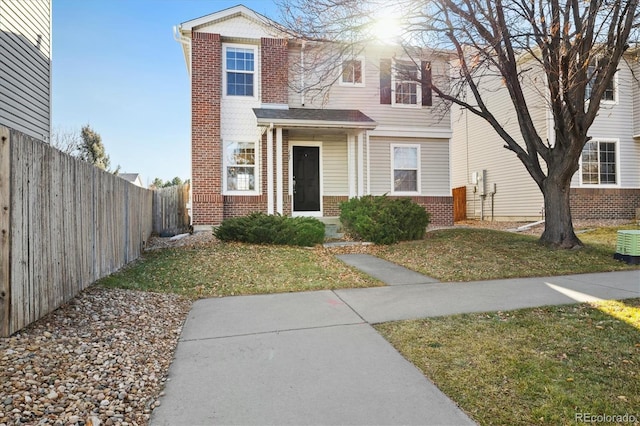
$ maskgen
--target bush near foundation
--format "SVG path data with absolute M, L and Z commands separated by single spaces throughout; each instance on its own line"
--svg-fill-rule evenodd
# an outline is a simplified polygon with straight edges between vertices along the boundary
M 290 217 L 279 215 L 268 215 L 257 211 L 247 216 L 232 218 L 224 220 L 219 227 L 215 228 L 213 232 L 218 239 L 225 242 L 232 241 L 257 244 L 268 244 L 302 246 L 312 246 L 323 242 L 325 233 L 324 224 L 315 218 L 303 217 Z
M 365 196 L 358 198 L 354 198 L 340 204 L 340 219 L 347 232 L 354 237 L 363 240 L 372 242 L 376 244 L 392 244 L 399 241 L 416 240 L 423 238 L 430 220 L 430 216 L 423 207 L 408 198 L 391 198 L 384 196 Z

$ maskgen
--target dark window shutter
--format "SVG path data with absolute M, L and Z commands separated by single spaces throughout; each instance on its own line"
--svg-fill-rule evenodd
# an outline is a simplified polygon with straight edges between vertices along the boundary
M 431 63 L 427 61 L 421 61 L 422 79 L 422 88 L 421 86 L 422 94 L 422 106 L 432 106 L 432 87 L 431 89 L 432 82 L 432 76 Z
M 380 104 L 391 104 L 391 59 L 380 59 Z

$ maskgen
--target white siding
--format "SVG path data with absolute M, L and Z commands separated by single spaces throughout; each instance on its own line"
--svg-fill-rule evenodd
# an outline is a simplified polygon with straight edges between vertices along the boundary
M 638 96 L 639 84 L 628 66 L 623 61 L 616 76 L 617 92 L 618 99 L 615 104 L 602 103 L 598 115 L 589 132 L 589 136 L 595 139 L 613 139 L 618 140 L 618 180 L 620 188 L 640 188 L 640 140 L 634 140 L 633 136 L 634 128 L 628 124 L 636 121 L 634 115 L 634 98 Z M 580 187 L 580 170 L 573 176 L 572 187 Z
M 467 217 L 481 217 L 483 199 L 480 195 L 481 189 L 472 184 L 471 176 L 473 172 L 481 173 L 486 170 L 484 209 L 485 218 L 491 219 L 491 197 L 487 194 L 492 193 L 495 185 L 496 192 L 493 201 L 495 219 L 536 219 L 541 217 L 543 198 L 541 192 L 520 161 L 513 152 L 504 148 L 505 143 L 485 120 L 458 108 L 452 112 L 452 126 L 454 133 L 452 141 L 453 187 L 467 186 Z M 516 117 L 513 113 L 513 107 L 507 91 L 501 84 L 500 79 L 492 82 L 485 81 L 485 89 L 490 95 L 486 97 L 486 102 L 505 130 L 523 145 Z M 531 115 L 542 138 L 547 139 L 546 111 L 544 102 L 536 88 L 541 86 L 533 77 L 526 93 Z
M 392 188 L 391 167 L 392 162 L 390 144 L 419 144 L 421 156 L 421 182 L 422 196 L 451 196 L 451 191 L 449 173 L 450 168 L 449 159 L 449 141 L 437 139 L 392 138 L 370 137 L 371 195 L 380 195 L 391 192 Z
M 347 143 L 344 137 L 342 140 L 329 141 L 325 140 L 322 147 L 323 151 L 323 170 L 324 176 L 323 185 L 324 183 L 323 195 L 328 196 L 343 196 L 349 194 L 348 177 L 348 166 Z
M 0 123 L 25 133 L 38 139 L 48 141 L 50 136 L 51 28 L 51 0 L 0 0 Z
M 200 32 L 206 32 L 219 34 L 223 37 L 242 39 L 256 39 L 258 40 L 263 37 L 273 37 L 274 31 L 270 31 L 265 26 L 258 23 L 243 16 L 238 15 L 238 16 L 214 22 L 196 29 Z

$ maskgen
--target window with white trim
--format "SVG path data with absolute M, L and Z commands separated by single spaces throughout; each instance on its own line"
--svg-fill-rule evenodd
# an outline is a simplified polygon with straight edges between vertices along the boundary
M 247 48 L 231 46 L 226 46 L 224 51 L 225 53 L 225 69 L 226 91 L 226 96 L 240 96 L 253 97 L 255 92 L 255 69 L 256 49 L 252 47 Z
M 617 141 L 606 141 L 590 140 L 583 149 L 581 157 L 581 181 L 583 185 L 615 185 L 618 183 L 617 178 Z
M 401 193 L 414 194 L 420 192 L 420 145 L 391 144 L 392 170 L 392 193 Z
M 417 106 L 421 106 L 421 86 L 418 82 L 420 75 L 420 70 L 418 66 L 411 61 L 404 60 L 396 60 L 394 64 L 393 83 L 394 93 L 392 97 L 392 105 Z
M 355 58 L 347 59 L 343 60 L 341 66 L 341 74 L 340 83 L 341 85 L 360 86 L 364 86 L 364 58 L 360 56 Z
M 253 142 L 229 142 L 225 144 L 224 161 L 225 172 L 224 176 L 225 180 L 224 184 L 225 192 L 238 192 L 243 193 L 256 191 L 256 144 Z
M 607 86 L 601 100 L 602 103 L 617 103 L 617 72 L 611 80 Z M 595 79 L 594 73 L 595 69 L 595 65 L 590 65 L 587 72 L 588 82 L 586 86 L 585 93 L 585 99 L 589 100 L 591 96 L 591 93 Z

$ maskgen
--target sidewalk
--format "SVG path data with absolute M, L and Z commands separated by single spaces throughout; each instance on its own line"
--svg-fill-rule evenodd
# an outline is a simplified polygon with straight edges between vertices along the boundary
M 572 303 L 579 301 L 640 297 L 640 271 L 462 283 L 442 283 L 368 255 L 343 255 L 342 260 L 388 282 L 388 287 L 206 299 L 195 302 L 185 324 L 169 374 L 169 380 L 160 406 L 153 411 L 151 425 L 266 424 L 391 424 L 450 425 L 475 424 L 463 412 L 376 332 L 370 324 L 386 321 L 470 312 L 504 310 L 543 305 Z

